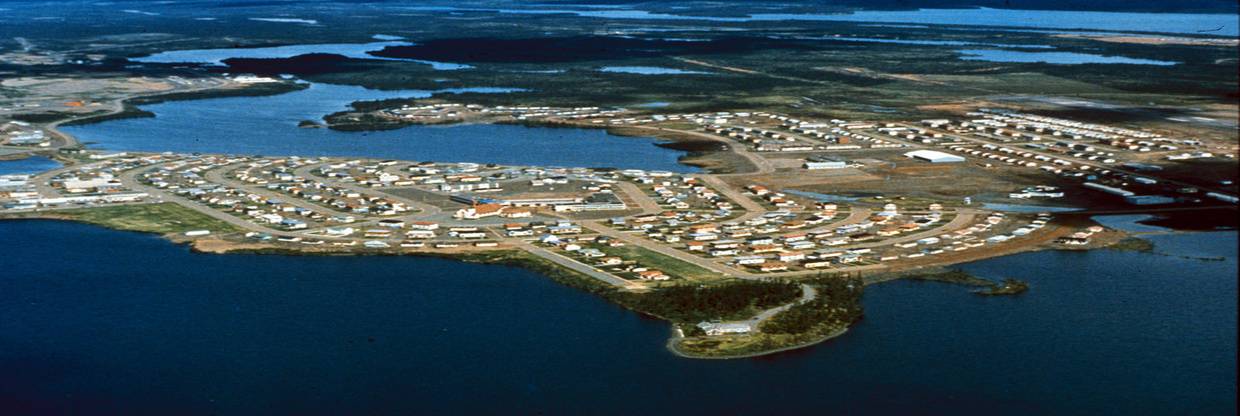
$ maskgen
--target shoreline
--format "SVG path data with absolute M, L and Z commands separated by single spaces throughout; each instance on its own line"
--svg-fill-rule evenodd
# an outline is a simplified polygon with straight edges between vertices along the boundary
M 652 139 L 658 141 L 654 146 L 685 153 L 678 158 L 679 164 L 700 169 L 705 173 L 716 174 L 734 174 L 757 173 L 761 170 L 746 157 L 740 154 L 728 142 L 716 138 L 696 137 L 679 131 L 660 129 L 652 129 L 629 125 L 605 125 L 568 121 L 528 120 L 514 120 L 491 117 L 456 120 L 447 120 L 431 122 L 407 122 L 398 120 L 377 122 L 367 122 L 363 121 L 346 123 L 333 121 L 353 113 L 369 114 L 368 112 L 355 110 L 345 110 L 323 116 L 324 127 L 333 130 L 349 132 L 386 131 L 398 130 L 410 127 L 447 127 L 488 124 L 520 126 L 530 128 L 549 128 L 603 130 L 608 134 L 620 137 Z M 741 160 L 731 161 L 725 160 L 719 155 L 734 155 Z M 366 101 L 359 101 L 349 104 L 352 109 L 356 104 Z
M 347 249 L 338 251 L 319 251 L 241 243 L 219 239 L 194 239 L 180 238 L 180 234 L 137 230 L 126 230 L 60 215 L 41 215 L 26 217 L 0 216 L 0 221 L 50 221 L 79 223 L 115 231 L 140 233 L 159 237 L 171 244 L 184 246 L 193 253 L 211 255 L 230 255 L 241 254 L 287 256 L 404 256 L 442 259 L 467 263 L 488 264 L 519 268 L 532 272 L 555 282 L 589 294 L 599 296 L 612 305 L 640 315 L 666 322 L 675 330 L 678 324 L 673 320 L 645 311 L 639 310 L 619 300 L 612 294 L 631 291 L 610 287 L 577 272 L 534 256 L 523 249 L 512 247 L 479 248 L 450 251 L 408 250 L 398 252 L 384 251 L 367 252 Z M 786 346 L 771 350 L 754 352 L 732 356 L 699 356 L 686 353 L 675 348 L 674 344 L 684 338 L 676 336 L 669 337 L 667 347 L 677 356 L 689 359 L 741 359 L 769 355 L 813 346 L 842 335 L 851 327 L 851 323 L 842 329 L 830 332 L 826 336 L 803 343 Z
M 0 220 L 17 219 L 81 222 L 110 229 L 157 234 L 172 244 L 185 244 L 191 252 L 205 254 L 249 254 L 295 256 L 409 256 L 439 258 L 469 263 L 493 264 L 524 269 L 564 285 L 597 295 L 615 306 L 670 323 L 674 334 L 666 341 L 666 349 L 680 358 L 723 360 L 759 357 L 812 347 L 845 334 L 860 318 L 847 323 L 829 319 L 818 321 L 822 326 L 803 328 L 791 333 L 763 333 L 756 323 L 748 335 L 707 342 L 709 336 L 685 337 L 680 327 L 691 324 L 672 312 L 671 319 L 648 312 L 659 308 L 643 307 L 630 297 L 647 289 L 628 286 L 612 286 L 583 272 L 539 255 L 533 247 L 516 240 L 500 238 L 497 246 L 477 247 L 470 241 L 453 248 L 407 247 L 363 248 L 359 245 L 275 243 L 239 238 L 240 232 L 234 228 L 203 238 L 185 237 L 183 232 L 165 227 L 144 230 L 142 225 L 115 224 L 107 219 L 90 221 L 53 210 L 0 215 Z M 475 124 L 506 124 L 537 128 L 601 129 L 614 136 L 650 138 L 660 141 L 657 146 L 686 152 L 678 161 L 681 165 L 698 167 L 712 175 L 771 174 L 776 168 L 762 157 L 727 141 L 698 131 L 648 126 L 602 125 L 567 121 L 561 122 L 502 120 L 476 120 L 462 123 L 435 123 L 439 125 Z M 1069 217 L 1054 221 L 1035 237 L 997 244 L 968 252 L 885 264 L 873 272 L 847 268 L 824 271 L 860 276 L 862 286 L 906 278 L 930 270 L 942 270 L 954 265 L 1026 252 L 1054 249 L 1089 250 L 1110 246 L 1128 234 L 1116 229 L 1088 246 L 1067 247 L 1051 243 L 1058 237 L 1071 233 L 1073 226 Z M 155 116 L 136 105 L 168 101 L 218 97 L 281 94 L 305 88 L 307 84 L 281 82 L 276 84 L 235 88 L 209 88 L 193 91 L 129 97 L 115 102 L 116 107 L 109 113 L 47 123 L 46 129 L 69 144 L 60 147 L 81 146 L 76 138 L 57 130 L 56 126 L 88 124 L 121 118 Z M 701 355 L 684 350 L 681 343 L 691 339 L 690 347 L 707 353 L 724 352 L 718 355 Z M 796 342 L 800 336 L 814 334 L 822 329 L 827 333 Z M 428 123 L 400 123 L 394 129 Z M 785 277 L 793 280 L 810 275 L 790 274 Z M 773 280 L 786 276 L 769 276 L 760 280 Z M 737 354 L 726 354 L 728 350 L 749 351 Z M 774 346 L 781 342 L 794 342 L 790 345 Z M 1082 222 L 1094 223 L 1085 216 Z M 710 310 L 699 307 L 695 311 Z
M 583 292 L 601 296 L 611 304 L 643 316 L 661 320 L 669 323 L 671 333 L 665 343 L 665 348 L 675 356 L 686 359 L 727 360 L 754 358 L 809 348 L 846 334 L 857 321 L 809 341 L 766 350 L 734 355 L 707 356 L 690 353 L 679 348 L 679 343 L 685 339 L 677 323 L 669 319 L 637 309 L 618 301 L 612 294 L 623 290 L 609 287 L 574 271 L 532 256 L 520 248 L 512 247 L 454 249 L 450 251 L 419 250 L 379 251 L 370 252 L 352 249 L 328 250 L 309 250 L 298 247 L 282 247 L 253 243 L 236 242 L 218 238 L 206 239 L 182 239 L 178 234 L 136 230 L 125 230 L 81 220 L 51 212 L 42 212 L 31 216 L 0 216 L 0 220 L 35 221 L 66 221 L 82 223 L 118 231 L 126 231 L 157 235 L 170 243 L 185 246 L 194 253 L 222 255 L 235 254 L 248 254 L 294 256 L 410 256 L 443 259 L 468 263 L 492 264 L 524 269 Z M 998 257 L 1031 251 L 1046 250 L 1086 251 L 1096 249 L 1110 249 L 1116 243 L 1128 238 L 1130 233 L 1114 230 L 1102 241 L 1087 247 L 1048 247 L 1044 244 L 1038 244 L 988 258 Z M 866 277 L 866 285 L 904 279 L 915 271 L 948 270 L 949 264 L 880 273 Z M 1174 231 L 1179 234 L 1189 231 Z
M 293 256 L 406 256 L 436 258 L 471 263 L 493 264 L 524 269 L 550 279 L 554 282 L 600 296 L 614 306 L 669 323 L 673 333 L 666 342 L 666 349 L 680 358 L 719 360 L 752 358 L 812 347 L 845 334 L 857 321 L 809 341 L 767 350 L 735 355 L 706 356 L 689 353 L 678 348 L 678 344 L 687 337 L 678 334 L 680 323 L 634 307 L 622 301 L 616 294 L 630 291 L 609 286 L 586 275 L 536 256 L 522 248 L 506 244 L 496 247 L 458 247 L 447 250 L 398 248 L 392 249 L 364 250 L 352 247 L 328 248 L 324 246 L 289 247 L 257 242 L 241 242 L 227 239 L 236 237 L 234 232 L 203 239 L 183 237 L 180 233 L 135 229 L 126 229 L 80 219 L 53 211 L 0 215 L 0 221 L 70 221 L 114 230 L 153 234 L 172 244 L 185 245 L 190 252 L 216 255 L 247 254 Z M 1113 230 L 1101 241 L 1086 247 L 1062 247 L 1050 245 L 1045 241 L 1037 241 L 998 251 L 942 264 L 908 267 L 874 273 L 862 277 L 864 286 L 907 278 L 913 274 L 946 270 L 956 264 L 1034 251 L 1049 250 L 1083 251 L 1108 248 L 1127 237 L 1129 233 Z M 1059 233 L 1052 232 L 1044 240 L 1052 238 Z
M 666 345 L 667 350 L 673 354 L 681 358 L 707 360 L 730 360 L 754 358 L 772 355 L 812 347 L 834 339 L 847 333 L 853 324 L 849 324 L 843 328 L 829 333 L 821 338 L 804 343 L 787 346 L 771 350 L 736 355 L 716 356 L 702 356 L 690 354 L 682 351 L 675 345 L 685 337 L 673 334 L 669 339 Z M 672 332 L 679 332 L 674 327 Z
M 147 94 L 138 94 L 115 100 L 109 104 L 114 107 L 102 113 L 94 114 L 85 114 L 78 117 L 71 117 L 44 123 L 43 128 L 51 134 L 64 142 L 52 147 L 56 148 L 68 148 L 84 146 L 76 137 L 60 130 L 60 126 L 80 126 L 116 120 L 157 117 L 155 113 L 140 108 L 141 105 L 159 104 L 164 102 L 219 98 L 276 95 L 300 90 L 309 87 L 299 83 L 282 81 L 270 86 L 259 84 L 224 87 L 216 86 L 196 88 L 182 91 L 166 91 Z

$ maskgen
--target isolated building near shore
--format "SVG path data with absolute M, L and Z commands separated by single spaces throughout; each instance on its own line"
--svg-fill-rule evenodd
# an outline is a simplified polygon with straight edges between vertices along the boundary
M 745 322 L 729 323 L 707 322 L 702 322 L 697 325 L 697 327 L 703 330 L 707 335 L 712 336 L 731 334 L 742 334 L 751 332 L 753 328 L 751 324 Z

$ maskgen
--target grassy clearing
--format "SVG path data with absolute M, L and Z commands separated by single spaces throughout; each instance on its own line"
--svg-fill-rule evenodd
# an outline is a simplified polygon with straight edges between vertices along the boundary
M 165 234 L 170 233 L 181 233 L 192 230 L 208 230 L 218 233 L 226 233 L 239 232 L 239 229 L 229 224 L 173 203 L 113 206 L 60 211 L 57 216 L 66 219 L 99 225 L 114 229 Z
M 799 348 L 815 344 L 829 339 L 844 333 L 847 329 L 847 325 L 821 325 L 818 331 L 801 334 L 773 334 L 759 333 L 743 335 L 732 335 L 709 337 L 700 337 L 686 338 L 681 340 L 673 346 L 675 351 L 685 356 L 695 358 L 740 358 L 763 355 L 786 350 Z
M 1151 241 L 1136 237 L 1128 237 L 1106 247 L 1106 249 L 1121 251 L 1129 251 L 1147 253 L 1153 252 L 1154 245 Z
M 790 282 L 768 281 L 734 281 L 713 285 L 684 285 L 663 287 L 644 293 L 617 293 L 612 296 L 612 300 L 629 308 L 676 323 L 693 324 L 706 320 L 733 320 L 748 319 L 763 310 L 792 302 L 799 298 L 801 291 L 798 285 Z
M 669 275 L 678 278 L 696 281 L 721 279 L 721 275 L 696 265 L 637 246 L 626 245 L 618 247 L 599 247 L 602 251 L 609 255 L 620 257 L 626 260 L 635 261 L 643 265 L 660 270 Z

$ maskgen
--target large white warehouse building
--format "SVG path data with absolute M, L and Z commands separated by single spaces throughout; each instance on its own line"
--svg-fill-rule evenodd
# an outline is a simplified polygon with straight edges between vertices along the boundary
M 964 162 L 965 158 L 963 157 L 933 150 L 915 150 L 904 154 L 907 157 L 927 161 L 933 163 L 951 163 Z

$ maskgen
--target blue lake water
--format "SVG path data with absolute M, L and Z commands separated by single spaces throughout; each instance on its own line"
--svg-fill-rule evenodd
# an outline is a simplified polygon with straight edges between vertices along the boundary
M 1104 226 L 1128 232 L 1152 232 L 1165 231 L 1165 228 L 1156 226 L 1142 224 L 1139 222 L 1156 218 L 1155 216 L 1147 214 L 1135 214 L 1133 215 L 1118 215 L 1096 216 L 1091 219 Z
M 1132 64 L 1155 65 L 1175 65 L 1179 62 L 1133 58 L 1083 53 L 1038 51 L 1026 51 L 1002 49 L 968 49 L 957 51 L 963 55 L 960 59 L 997 62 L 1072 64 Z M 1010 44 L 941 40 L 899 39 L 828 36 L 819 37 L 798 37 L 798 39 L 813 40 L 899 44 L 935 46 L 987 46 L 999 48 L 1026 49 L 1054 49 L 1054 46 L 1033 44 Z
M 34 174 L 58 168 L 62 166 L 60 163 L 46 157 L 40 156 L 33 156 L 24 159 L 16 160 L 0 161 L 0 175 L 23 174 Z
M 1028 27 L 1051 29 L 1085 29 L 1115 31 L 1131 31 L 1181 33 L 1197 33 L 1204 30 L 1220 29 L 1209 34 L 1224 36 L 1234 36 L 1238 34 L 1237 15 L 1231 14 L 1145 13 L 1102 12 L 976 8 L 972 9 L 925 9 L 902 11 L 887 11 L 869 10 L 843 14 L 808 15 L 804 14 L 768 14 L 752 15 L 753 20 L 813 20 L 951 25 Z
M 772 21 L 836 21 L 915 24 L 1022 27 L 1052 29 L 1076 29 L 1118 31 L 1134 31 L 1193 34 L 1209 30 L 1206 34 L 1221 36 L 1235 36 L 1240 33 L 1236 14 L 1140 13 L 999 9 L 985 8 L 963 9 L 925 9 L 901 11 L 887 11 L 869 10 L 843 14 L 785 13 L 756 14 L 746 17 L 711 17 L 676 15 L 628 9 L 587 10 L 571 9 L 480 9 L 445 7 L 413 7 L 409 9 L 428 11 L 479 11 L 527 14 L 571 14 L 579 16 L 613 19 L 670 20 L 693 20 L 725 22 Z
M 367 132 L 343 132 L 326 129 L 306 129 L 296 127 L 300 120 L 318 120 L 325 115 L 342 110 L 355 101 L 426 97 L 433 92 L 414 90 L 382 91 L 358 87 L 316 83 L 304 90 L 277 95 L 257 97 L 237 97 L 168 102 L 140 107 L 156 114 L 155 118 L 134 118 L 77 126 L 66 126 L 61 129 L 94 148 L 121 151 L 190 152 L 239 154 L 370 157 L 425 161 L 468 162 L 576 167 L 612 167 L 689 172 L 697 169 L 677 162 L 684 152 L 658 147 L 656 139 L 613 136 L 602 129 L 546 128 L 488 124 L 441 126 L 412 126 L 395 130 Z M 461 92 L 502 93 L 513 89 L 493 88 L 471 88 L 439 91 L 444 93 Z
M 806 414 L 825 410 L 850 414 L 1234 414 L 1236 407 L 1236 232 L 1152 236 L 1159 252 L 1228 258 L 1224 261 L 1198 261 L 1171 256 L 1115 251 L 1029 253 L 968 264 L 963 269 L 991 278 L 1014 277 L 1030 281 L 1031 291 L 1019 297 L 978 297 L 955 285 L 896 281 L 867 288 L 865 320 L 839 339 L 808 349 L 759 359 L 720 361 L 681 360 L 664 350 L 669 327 L 522 269 L 413 257 L 334 257 L 195 254 L 153 236 L 52 221 L 0 221 L 0 334 L 0 407 L 17 413 L 314 414 L 373 413 Z
M 834 203 L 847 202 L 854 202 L 864 198 L 861 196 L 855 196 L 855 197 L 827 194 L 807 191 L 793 190 L 784 190 L 783 192 L 790 194 L 810 198 L 822 202 L 830 202 Z
M 988 203 L 982 203 L 983 208 L 991 210 L 1010 212 L 1028 213 L 1051 212 L 1067 212 L 1080 210 L 1080 208 L 1057 206 L 1048 206 L 1028 204 Z
M 1033 63 L 1068 64 L 1127 64 L 1167 66 L 1179 64 L 1178 62 L 1133 58 L 1118 56 L 1107 56 L 1094 54 L 1067 52 L 1034 52 L 997 49 L 968 49 L 957 51 L 963 55 L 960 59 L 981 61 L 998 62 Z
M 1054 47 L 1049 45 L 1029 44 L 1008 44 L 977 42 L 942 40 L 893 39 L 885 38 L 851 37 L 835 36 L 823 36 L 821 37 L 800 37 L 797 39 L 837 41 L 860 42 L 916 45 L 939 46 L 988 46 L 1008 48 L 1041 49 L 1053 49 Z
M 649 66 L 606 66 L 599 68 L 599 71 L 604 72 L 651 75 L 670 75 L 693 74 L 710 74 L 707 72 L 685 70 L 673 68 Z
M 146 63 L 176 63 L 222 65 L 224 60 L 234 58 L 267 59 L 287 58 L 314 53 L 339 55 L 355 59 L 385 60 L 414 62 L 429 65 L 436 70 L 456 70 L 473 68 L 470 65 L 421 60 L 382 57 L 369 54 L 389 46 L 408 46 L 413 44 L 408 42 L 392 40 L 392 36 L 384 35 L 374 36 L 386 41 L 366 43 L 315 44 L 288 45 L 284 46 L 251 48 L 225 48 L 176 50 L 166 51 L 143 57 L 131 58 L 130 61 Z

